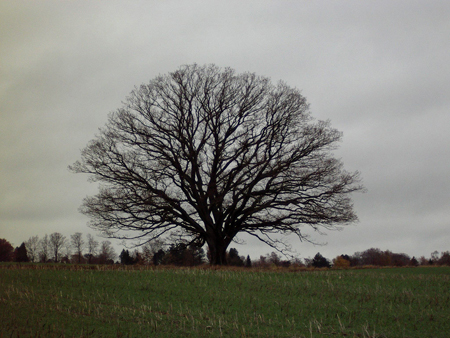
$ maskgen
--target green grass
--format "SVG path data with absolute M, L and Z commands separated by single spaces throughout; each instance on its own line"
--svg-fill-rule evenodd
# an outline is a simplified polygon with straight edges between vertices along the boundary
M 190 269 L 112 270 L 93 267 L 89 269 L 73 267 L 1 264 L 0 269 L 0 337 L 236 337 L 449 337 L 450 326 L 450 268 L 411 268 L 288 272 L 283 270 L 269 271 Z

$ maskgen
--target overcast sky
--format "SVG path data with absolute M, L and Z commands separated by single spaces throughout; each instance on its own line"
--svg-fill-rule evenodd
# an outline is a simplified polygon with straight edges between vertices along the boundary
M 331 120 L 332 126 L 343 132 L 344 137 L 336 156 L 342 159 L 347 170 L 359 170 L 369 192 L 352 196 L 360 222 L 339 232 L 329 232 L 327 236 L 310 233 L 316 241 L 329 243 L 323 247 L 292 241 L 300 257 L 311 257 L 318 252 L 329 258 L 345 253 L 350 254 L 373 247 L 418 256 L 450 250 L 450 1 L 229 1 L 0 1 L 0 238 L 6 238 L 16 247 L 33 235 L 41 236 L 57 231 L 68 237 L 75 232 L 96 233 L 85 225 L 89 219 L 78 212 L 82 198 L 96 193 L 96 187 L 87 181 L 88 176 L 70 173 L 66 167 L 80 158 L 80 151 L 105 123 L 109 112 L 118 108 L 133 88 L 159 75 L 173 71 L 184 64 L 214 64 L 269 77 L 275 82 L 283 80 L 289 85 L 300 89 L 309 102 L 314 118 Z M 243 245 L 234 245 L 242 255 L 250 254 L 252 258 L 271 252 L 271 248 L 250 239 Z

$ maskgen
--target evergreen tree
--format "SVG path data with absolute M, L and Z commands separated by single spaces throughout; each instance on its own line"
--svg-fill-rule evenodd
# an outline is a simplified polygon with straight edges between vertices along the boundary
M 134 263 L 133 259 L 130 254 L 128 250 L 123 249 L 119 257 L 120 259 L 121 264 L 126 265 L 132 265 Z
M 14 261 L 17 262 L 28 262 L 30 261 L 28 256 L 27 254 L 27 250 L 24 242 L 19 247 L 15 249 L 14 254 Z
M 319 253 L 317 253 L 313 259 L 312 262 L 312 266 L 318 268 L 324 267 L 329 268 L 331 267 L 331 265 L 329 261 Z
M 236 266 L 244 266 L 245 263 L 244 262 L 243 258 L 239 256 L 238 250 L 234 248 L 231 248 L 228 253 L 228 255 L 227 260 L 229 265 Z
M 249 254 L 246 259 L 245 266 L 245 267 L 249 268 L 253 265 L 252 264 Z
M 169 265 L 173 265 L 180 266 L 185 265 L 184 262 L 185 255 L 187 247 L 186 244 L 182 243 L 175 243 L 170 245 L 169 249 L 166 255 L 164 256 L 163 263 Z

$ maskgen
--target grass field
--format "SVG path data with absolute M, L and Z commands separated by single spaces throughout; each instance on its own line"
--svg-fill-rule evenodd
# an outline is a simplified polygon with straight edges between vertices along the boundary
M 277 271 L 190 269 L 161 269 L 133 270 L 107 269 L 95 266 L 30 265 L 1 264 L 0 269 L 0 337 L 444 337 L 450 337 L 450 267 L 309 271 Z

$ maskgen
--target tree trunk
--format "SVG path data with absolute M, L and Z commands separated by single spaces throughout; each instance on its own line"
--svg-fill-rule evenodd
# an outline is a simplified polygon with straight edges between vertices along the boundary
M 210 260 L 210 264 L 213 265 L 227 265 L 227 257 L 226 252 L 229 242 L 227 245 L 221 238 L 220 240 L 216 240 L 210 239 L 211 240 L 207 240 L 207 243 L 209 248 Z

